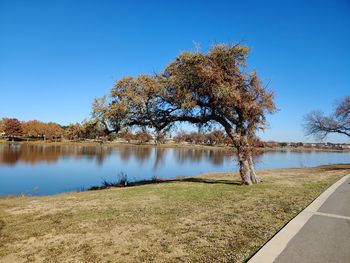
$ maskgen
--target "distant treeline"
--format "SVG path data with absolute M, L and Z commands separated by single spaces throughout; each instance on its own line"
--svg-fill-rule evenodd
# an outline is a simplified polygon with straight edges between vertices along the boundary
M 226 133 L 220 130 L 212 130 L 214 131 L 204 133 L 200 132 L 180 132 L 176 135 L 173 138 L 174 142 L 178 143 L 182 142 L 186 142 L 191 144 L 212 145 L 232 145 L 232 140 L 228 135 L 227 137 Z M 263 147 L 263 142 L 258 139 L 255 139 L 252 144 L 256 147 Z
M 35 120 L 31 121 L 24 122 L 19 120 L 15 118 L 4 118 L 0 120 L 0 134 L 2 137 L 6 137 L 11 139 L 15 139 L 24 137 L 40 139 L 55 139 L 60 138 L 64 135 L 64 130 L 62 126 L 56 123 L 52 122 L 47 123 Z
M 12 139 L 30 138 L 31 139 L 46 139 L 50 140 L 65 139 L 71 140 L 80 139 L 93 139 L 98 138 L 105 135 L 102 130 L 99 130 L 98 127 L 89 121 L 85 121 L 82 123 L 71 124 L 67 126 L 63 126 L 59 124 L 52 122 L 44 122 L 36 120 L 26 121 L 20 121 L 15 118 L 4 118 L 0 120 L 0 135 L 7 138 Z
M 97 122 L 90 120 L 64 126 L 51 122 L 47 123 L 35 120 L 29 121 L 20 121 L 14 118 L 4 118 L 0 120 L 0 135 L 5 138 L 18 140 L 22 139 L 43 140 L 57 140 L 61 139 L 72 140 L 83 140 L 88 139 L 97 140 L 112 141 L 117 139 L 129 142 L 147 143 L 153 141 L 157 141 L 157 143 L 164 143 L 167 141 L 172 141 L 176 143 L 185 143 L 207 145 L 229 145 L 232 143 L 230 138 L 221 130 L 215 130 L 208 132 L 187 132 L 181 131 L 171 138 L 170 133 L 154 133 L 147 129 L 140 129 L 136 131 L 132 131 L 128 129 L 121 131 L 117 134 L 108 132 L 105 128 L 105 126 Z M 256 146 L 262 146 L 262 142 L 256 140 Z
M 43 139 L 52 140 L 64 139 L 69 140 L 94 139 L 105 139 L 103 140 L 113 139 L 113 136 L 108 136 L 109 133 L 105 131 L 104 127 L 93 121 L 88 120 L 81 123 L 76 123 L 63 126 L 57 123 L 53 122 L 44 122 L 36 120 L 26 121 L 21 121 L 15 118 L 2 118 L 0 121 L 0 136 L 11 139 L 24 139 L 22 138 L 37 140 Z
M 64 126 L 53 122 L 44 122 L 35 120 L 27 121 L 20 121 L 14 118 L 2 118 L 0 121 L 0 137 L 12 140 L 46 140 L 57 141 L 61 140 L 80 141 L 86 140 L 113 141 L 117 140 L 132 143 L 156 143 L 161 144 L 169 142 L 190 144 L 197 145 L 213 145 L 217 146 L 232 145 L 232 139 L 228 137 L 224 131 L 215 129 L 211 131 L 201 132 L 189 132 L 181 131 L 172 136 L 170 132 L 156 133 L 146 129 L 141 129 L 134 131 L 127 129 L 120 131 L 118 134 L 109 132 L 102 124 L 93 120 L 89 120 Z M 327 148 L 338 149 L 349 149 L 350 146 L 347 144 L 318 143 L 288 142 L 262 141 L 257 138 L 252 143 L 254 147 L 261 148 L 282 148 L 286 147 L 293 148 L 316 148 L 323 149 Z

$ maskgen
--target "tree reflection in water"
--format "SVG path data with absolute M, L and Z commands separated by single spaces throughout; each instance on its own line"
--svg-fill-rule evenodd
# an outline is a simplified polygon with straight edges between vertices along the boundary
M 160 167 L 164 165 L 164 158 L 165 154 L 168 149 L 164 148 L 154 148 L 155 155 L 154 162 L 153 170 L 157 170 Z
M 111 152 L 111 148 L 106 147 L 92 146 L 81 146 L 59 145 L 43 145 L 21 144 L 0 144 L 0 164 L 13 165 L 19 162 L 34 164 L 42 162 L 51 163 L 57 162 L 61 158 L 73 158 L 78 160 L 82 158 L 94 160 L 100 165 L 102 165 L 104 160 Z
M 228 150 L 216 149 L 196 149 L 195 147 L 189 148 L 185 147 L 187 148 L 178 148 L 174 149 L 174 156 L 179 163 L 191 162 L 192 163 L 198 163 L 204 160 L 216 166 L 218 166 L 222 165 L 226 157 L 227 158 L 231 158 L 232 156 Z
M 34 164 L 42 162 L 51 163 L 55 163 L 61 158 L 72 158 L 76 160 L 84 159 L 94 161 L 100 166 L 104 163 L 105 159 L 112 155 L 116 155 L 122 160 L 126 162 L 132 158 L 141 164 L 148 162 L 153 162 L 153 169 L 155 170 L 166 165 L 167 158 L 174 158 L 177 163 L 182 164 L 186 162 L 195 164 L 204 161 L 217 166 L 223 165 L 225 159 L 232 158 L 233 153 L 226 150 L 216 149 L 200 149 L 192 147 L 174 148 L 167 148 L 147 146 L 133 146 L 127 145 L 123 146 L 113 147 L 103 145 L 99 146 L 73 145 L 49 145 L 19 144 L 0 144 L 0 164 L 9 165 L 14 165 L 19 162 Z

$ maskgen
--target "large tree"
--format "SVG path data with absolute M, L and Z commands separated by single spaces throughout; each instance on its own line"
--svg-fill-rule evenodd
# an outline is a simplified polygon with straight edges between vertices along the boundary
M 266 128 L 266 114 L 274 112 L 275 108 L 272 92 L 265 89 L 255 71 L 251 72 L 246 70 L 246 61 L 249 51 L 246 46 L 236 45 L 215 45 L 208 53 L 190 52 L 183 52 L 159 74 L 153 75 L 141 75 L 137 77 L 126 77 L 116 83 L 109 97 L 105 97 L 101 100 L 97 100 L 93 107 L 94 115 L 117 133 L 123 126 L 144 126 L 153 128 L 160 131 L 175 123 L 182 122 L 187 122 L 201 126 L 220 125 L 231 139 L 236 150 L 240 167 L 240 175 L 244 184 L 258 183 L 260 180 L 255 173 L 252 157 L 252 149 L 251 142 L 255 137 L 256 130 Z
M 335 133 L 345 135 L 350 137 L 350 96 L 346 96 L 341 100 L 336 103 L 335 110 L 328 116 L 324 115 L 324 113 L 320 111 L 315 111 L 311 112 L 304 117 L 304 121 L 303 125 L 305 130 L 306 135 L 312 135 L 319 139 L 324 139 L 331 133 Z

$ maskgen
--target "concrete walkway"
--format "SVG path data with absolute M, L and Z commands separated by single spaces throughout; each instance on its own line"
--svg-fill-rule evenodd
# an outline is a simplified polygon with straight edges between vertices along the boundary
M 283 228 L 248 261 L 250 263 L 268 263 L 272 262 L 279 263 L 324 263 L 328 262 L 337 263 L 343 263 L 350 262 L 350 175 L 347 175 L 334 184 L 323 193 L 298 215 Z

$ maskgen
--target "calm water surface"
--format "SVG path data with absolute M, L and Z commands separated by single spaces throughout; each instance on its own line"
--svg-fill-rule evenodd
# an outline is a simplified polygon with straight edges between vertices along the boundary
M 127 174 L 128 181 L 136 181 L 155 177 L 172 178 L 179 176 L 192 176 L 207 172 L 220 172 L 237 170 L 238 166 L 232 153 L 226 150 L 186 148 L 165 148 L 130 146 L 110 147 L 106 146 L 48 145 L 6 144 L 0 144 L 0 195 L 16 195 L 20 194 L 37 195 L 44 195 L 84 189 L 101 184 L 102 180 L 116 181 L 121 172 Z M 267 152 L 257 157 L 256 163 L 257 169 L 284 168 L 315 166 L 323 164 L 350 163 L 350 152 Z

